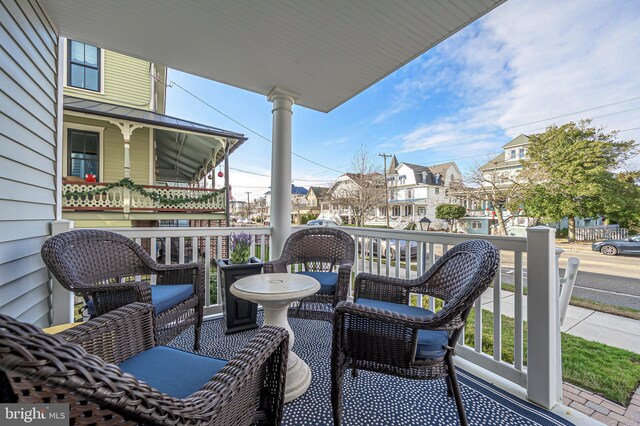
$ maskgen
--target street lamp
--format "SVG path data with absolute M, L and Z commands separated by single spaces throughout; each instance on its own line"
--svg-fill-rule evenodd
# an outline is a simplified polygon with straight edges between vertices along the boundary
M 425 231 L 424 227 L 426 224 L 426 231 L 429 231 L 431 220 L 426 217 L 422 217 L 424 218 L 420 219 L 418 223 L 419 223 L 421 231 Z

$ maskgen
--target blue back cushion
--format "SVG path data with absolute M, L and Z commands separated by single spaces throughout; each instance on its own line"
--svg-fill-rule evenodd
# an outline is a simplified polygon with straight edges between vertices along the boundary
M 445 345 L 448 345 L 448 339 L 449 335 L 447 331 L 418 330 L 416 358 L 429 359 L 433 360 L 442 358 L 446 352 Z M 407 315 L 424 317 L 428 318 L 435 314 L 431 311 L 423 308 L 401 304 L 361 298 L 357 299 L 356 303 Z
M 156 313 L 160 313 L 169 309 L 190 297 L 193 293 L 193 286 L 190 284 L 181 284 L 177 285 L 151 285 L 152 301 Z M 93 302 L 91 299 L 87 304 L 87 308 L 88 314 L 92 317 L 96 315 Z
M 226 365 L 227 361 L 203 356 L 163 346 L 158 346 L 142 352 L 118 365 L 121 370 L 132 375 L 141 381 L 145 382 L 154 388 L 173 397 L 181 399 L 185 398 L 197 391 L 205 384 L 221 369 Z
M 321 286 L 319 292 L 324 293 L 334 294 L 336 290 L 336 286 L 338 279 L 338 274 L 334 272 L 311 272 L 305 271 L 303 272 L 297 272 L 297 274 L 305 275 L 311 277 L 315 279 L 319 282 Z
M 190 284 L 181 284 L 177 285 L 151 285 L 152 299 L 152 304 L 154 305 L 156 313 L 160 313 L 169 309 L 190 297 L 193 293 L 193 286 Z

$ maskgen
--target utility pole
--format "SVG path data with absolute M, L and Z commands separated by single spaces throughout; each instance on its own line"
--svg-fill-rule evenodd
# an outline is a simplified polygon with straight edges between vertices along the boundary
M 384 173 L 385 195 L 385 204 L 386 222 L 386 226 L 388 230 L 390 226 L 389 223 L 389 197 L 388 192 L 387 169 L 387 158 L 392 157 L 392 155 L 390 154 L 380 153 L 379 156 L 384 158 Z
M 246 191 L 247 197 L 247 219 L 249 219 L 250 213 L 250 204 L 249 200 L 250 192 L 248 191 Z

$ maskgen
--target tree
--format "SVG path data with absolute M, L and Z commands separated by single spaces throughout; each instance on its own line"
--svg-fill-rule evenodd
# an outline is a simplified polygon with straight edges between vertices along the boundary
M 464 206 L 456 204 L 441 204 L 436 206 L 435 215 L 437 219 L 446 220 L 449 225 L 449 229 L 453 232 L 455 221 L 460 219 L 466 215 L 466 209 Z
M 499 167 L 500 163 L 497 157 L 492 166 L 476 167 L 467 173 L 464 180 L 465 184 L 461 181 L 452 182 L 450 186 L 450 190 L 452 194 L 456 194 L 472 201 L 477 205 L 487 204 L 487 208 L 491 210 L 498 223 L 498 233 L 502 235 L 508 235 L 504 218 L 504 210 L 510 208 L 517 208 L 517 204 L 514 200 L 522 187 L 517 173 L 515 174 L 505 171 Z
M 559 126 L 553 125 L 548 127 L 544 133 L 530 136 L 531 143 L 528 147 L 528 159 L 523 162 L 523 170 L 521 176 L 525 183 L 519 198 L 527 215 L 557 221 L 567 216 L 569 222 L 568 237 L 570 241 L 575 240 L 575 217 L 591 217 L 604 215 L 618 221 L 633 220 L 638 214 L 638 189 L 635 182 L 616 178 L 615 171 L 621 169 L 629 158 L 637 153 L 637 146 L 634 140 L 624 141 L 617 140 L 617 132 L 605 133 L 603 128 L 590 127 L 591 120 L 583 120 L 577 123 L 572 122 Z
M 351 167 L 352 173 L 347 173 L 344 179 L 339 179 L 334 188 L 331 196 L 334 202 L 342 206 L 350 208 L 351 213 L 355 220 L 356 226 L 363 226 L 367 214 L 384 202 L 384 182 L 378 166 L 374 161 L 368 151 L 362 145 L 354 155 L 352 160 Z

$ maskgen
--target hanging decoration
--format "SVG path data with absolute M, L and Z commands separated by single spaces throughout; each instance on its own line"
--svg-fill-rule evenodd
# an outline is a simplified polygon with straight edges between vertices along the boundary
M 217 174 L 218 177 L 220 178 L 224 177 L 224 174 L 221 169 L 221 165 Z
M 178 196 L 174 196 L 168 197 L 156 191 L 150 191 L 146 189 L 141 185 L 136 184 L 129 178 L 124 178 L 119 181 L 93 190 L 84 191 L 70 190 L 65 192 L 64 195 L 68 200 L 75 197 L 81 197 L 94 196 L 107 193 L 111 189 L 119 187 L 126 188 L 133 192 L 136 192 L 163 205 L 170 206 L 176 206 L 187 203 L 203 203 L 213 199 L 215 200 L 221 196 L 221 192 L 217 191 L 204 194 L 198 197 Z

